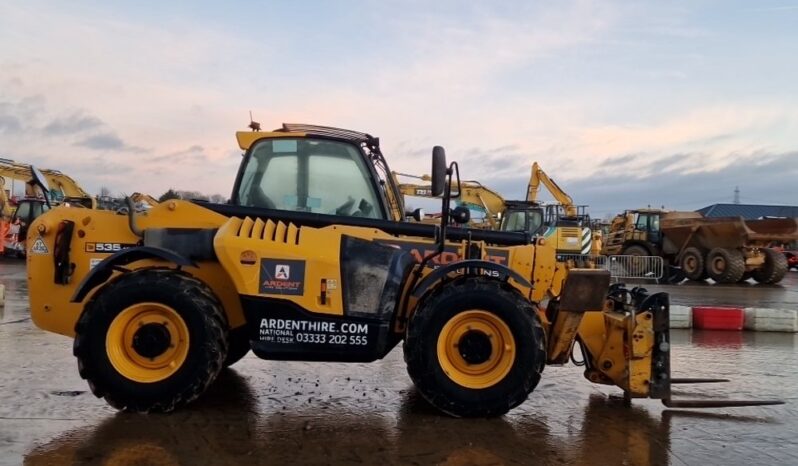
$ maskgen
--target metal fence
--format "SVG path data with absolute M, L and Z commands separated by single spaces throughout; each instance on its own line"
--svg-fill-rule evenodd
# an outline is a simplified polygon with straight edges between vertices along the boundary
M 619 280 L 624 279 L 659 280 L 662 279 L 664 271 L 664 263 L 662 257 L 656 256 L 641 256 L 619 255 L 612 256 L 596 255 L 564 254 L 558 254 L 557 257 L 559 262 L 566 262 L 570 267 L 591 268 L 598 268 L 609 270 L 613 279 Z

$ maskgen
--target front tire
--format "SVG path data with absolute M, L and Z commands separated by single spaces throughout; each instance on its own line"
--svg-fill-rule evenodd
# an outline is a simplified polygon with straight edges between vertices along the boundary
M 73 353 L 77 357 L 80 376 L 87 380 L 93 393 L 118 409 L 139 412 L 167 412 L 191 402 L 202 394 L 222 369 L 228 346 L 223 313 L 220 305 L 210 290 L 200 281 L 172 270 L 162 269 L 150 269 L 127 273 L 100 291 L 87 306 L 77 324 Z
M 788 264 L 786 256 L 773 249 L 767 248 L 761 249 L 765 256 L 765 263 L 759 268 L 754 270 L 752 273 L 753 278 L 758 282 L 764 284 L 774 284 L 780 282 L 784 277 L 788 270 Z
M 447 285 L 424 300 L 410 322 L 404 348 L 408 372 L 421 395 L 432 405 L 445 413 L 459 417 L 484 417 L 501 415 L 524 402 L 539 381 L 546 360 L 545 337 L 541 324 L 530 303 L 519 294 L 496 281 L 479 278 L 465 278 Z

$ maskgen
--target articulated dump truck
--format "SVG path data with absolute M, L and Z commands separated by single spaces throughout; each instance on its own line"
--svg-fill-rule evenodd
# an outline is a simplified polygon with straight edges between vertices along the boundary
M 654 209 L 641 209 L 625 212 L 614 219 L 603 249 L 604 254 L 643 255 L 662 256 L 669 265 L 679 267 L 687 279 L 700 281 L 710 278 L 719 283 L 735 283 L 752 278 L 760 283 L 770 284 L 777 283 L 783 279 L 789 268 L 785 256 L 772 247 L 798 240 L 798 219 L 779 219 L 746 220 L 741 217 L 729 217 L 707 218 L 696 212 L 671 212 Z
M 229 204 L 167 200 L 142 213 L 130 208 L 126 216 L 102 211 L 58 207 L 38 218 L 30 229 L 28 262 L 31 314 L 37 327 L 71 337 L 79 371 L 95 395 L 117 408 L 137 412 L 170 411 L 197 399 L 224 369 L 250 352 L 267 360 L 369 362 L 381 359 L 402 341 L 408 373 L 421 395 L 440 411 L 456 416 L 497 416 L 522 403 L 538 383 L 546 364 L 566 364 L 578 345 L 588 381 L 618 387 L 626 398 L 656 398 L 671 406 L 731 406 L 780 403 L 776 401 L 672 400 L 672 383 L 707 381 L 671 378 L 668 294 L 612 286 L 607 271 L 568 269 L 558 266 L 553 246 L 522 233 L 447 228 L 451 192 L 460 182 L 456 163 L 447 165 L 442 147 L 433 149 L 432 191 L 443 199 L 440 225 L 406 222 L 401 198 L 375 137 L 359 132 L 309 125 L 285 125 L 274 132 L 238 132 L 239 147 L 245 151 Z

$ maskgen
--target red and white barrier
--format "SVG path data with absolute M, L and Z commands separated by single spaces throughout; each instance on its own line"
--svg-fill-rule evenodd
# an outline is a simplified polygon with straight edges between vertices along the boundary
M 723 330 L 738 331 L 743 330 L 777 332 L 798 333 L 798 310 L 763 308 L 745 308 L 730 306 L 689 306 L 671 305 L 670 310 L 670 329 L 687 329 L 691 328 L 711 330 Z

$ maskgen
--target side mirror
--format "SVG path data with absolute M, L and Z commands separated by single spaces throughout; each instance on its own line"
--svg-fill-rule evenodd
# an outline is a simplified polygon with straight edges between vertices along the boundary
M 419 208 L 418 208 L 411 211 L 405 211 L 405 218 L 411 218 L 418 222 L 421 222 L 424 218 L 425 214 L 423 209 Z
M 452 209 L 451 214 L 450 214 L 453 221 L 458 224 L 464 224 L 470 222 L 470 211 L 467 207 L 463 206 L 459 206 Z
M 432 164 L 431 187 L 432 195 L 437 197 L 443 194 L 446 182 L 447 169 L 445 151 L 443 147 L 434 145 L 432 153 Z

